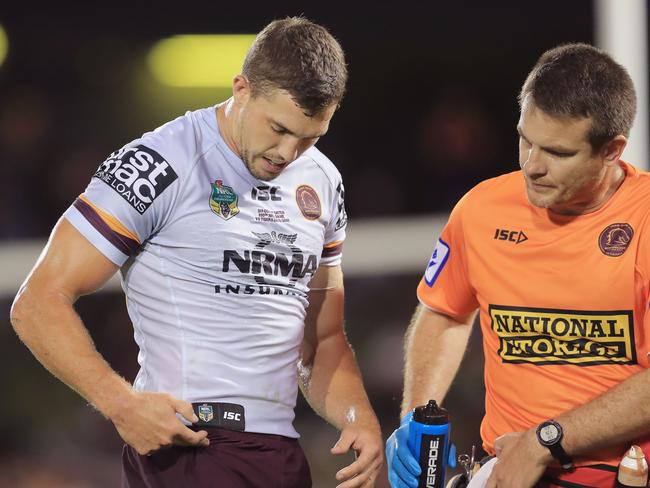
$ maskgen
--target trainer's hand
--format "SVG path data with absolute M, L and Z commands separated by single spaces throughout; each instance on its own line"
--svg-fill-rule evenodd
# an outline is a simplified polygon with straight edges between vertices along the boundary
M 541 477 L 552 458 L 549 451 L 538 443 L 534 430 L 523 432 L 504 434 L 496 439 L 494 445 L 497 457 L 497 461 L 487 482 L 486 488 L 529 488 L 534 486 Z
M 342 430 L 339 439 L 330 452 L 335 455 L 346 454 L 351 448 L 355 451 L 356 459 L 353 463 L 337 472 L 335 477 L 340 483 L 336 488 L 373 487 L 378 473 L 383 463 L 382 441 L 380 427 L 375 423 L 368 425 L 353 423 Z
M 193 423 L 198 421 L 190 403 L 177 399 L 166 393 L 140 392 L 133 391 L 109 416 L 123 440 L 137 451 L 140 455 L 149 455 L 161 448 L 173 445 L 190 446 L 208 446 L 209 442 L 206 431 L 195 432 L 187 427 L 177 418 L 176 413 L 180 413 L 184 418 Z
M 407 445 L 409 434 L 409 427 L 413 412 L 409 412 L 402 420 L 399 428 L 395 430 L 386 442 L 386 456 L 388 467 L 388 477 L 390 483 L 393 488 L 417 488 L 418 484 L 418 478 L 421 472 L 420 466 Z

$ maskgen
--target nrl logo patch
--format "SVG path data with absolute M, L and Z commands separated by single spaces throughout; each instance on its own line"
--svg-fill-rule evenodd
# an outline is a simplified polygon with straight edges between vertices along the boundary
M 213 407 L 211 405 L 203 404 L 198 407 L 198 416 L 202 421 L 206 422 L 210 422 L 214 417 Z
M 238 196 L 231 187 L 223 185 L 222 180 L 216 180 L 212 185 L 212 190 L 209 203 L 212 211 L 225 220 L 228 220 L 238 214 L 240 211 L 237 205 L 238 201 Z

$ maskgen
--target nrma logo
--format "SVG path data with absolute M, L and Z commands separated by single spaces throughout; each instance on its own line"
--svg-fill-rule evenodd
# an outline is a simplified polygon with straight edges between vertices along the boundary
M 308 279 L 315 274 L 318 266 L 318 259 L 317 255 L 305 252 L 295 244 L 298 234 L 284 234 L 273 231 L 268 233 L 253 233 L 258 240 L 253 249 L 243 251 L 230 249 L 223 251 L 222 271 L 226 273 L 238 271 L 247 275 L 252 275 L 255 282 L 258 286 L 227 283 L 215 285 L 215 293 L 294 295 L 304 295 L 304 291 L 295 286 L 299 280 Z M 275 252 L 268 250 L 273 247 L 287 250 L 289 252 Z
M 264 250 L 245 250 L 241 253 L 236 250 L 224 250 L 222 272 L 230 272 L 233 267 L 242 273 L 255 275 L 257 283 L 268 283 L 264 278 L 276 276 L 289 277 L 292 285 L 298 280 L 314 274 L 317 268 L 317 256 L 313 254 L 295 253 L 290 255 L 280 252 L 276 253 Z

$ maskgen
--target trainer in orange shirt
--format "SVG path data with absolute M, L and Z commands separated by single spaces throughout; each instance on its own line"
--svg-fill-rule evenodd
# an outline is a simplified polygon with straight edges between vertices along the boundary
M 646 327 L 650 282 L 650 175 L 620 160 L 634 117 L 637 98 L 628 72 L 603 52 L 585 44 L 570 44 L 545 52 L 526 79 L 520 94 L 519 159 L 521 170 L 482 182 L 465 195 L 455 207 L 437 243 L 418 290 L 419 305 L 407 334 L 403 415 L 432 398 L 442 402 L 460 364 L 478 308 L 485 355 L 486 412 L 480 431 L 486 451 L 499 457 L 486 486 L 519 488 L 546 486 L 613 486 L 616 465 L 632 441 L 642 443 L 644 434 L 650 432 L 650 374 L 647 370 L 650 339 Z M 408 422 L 403 422 L 386 444 L 392 486 L 416 486 L 419 469 L 403 440 L 408 437 Z

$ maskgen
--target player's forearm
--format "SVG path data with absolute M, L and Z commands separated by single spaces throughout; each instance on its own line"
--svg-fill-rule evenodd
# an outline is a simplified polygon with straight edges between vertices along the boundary
M 299 372 L 301 388 L 305 397 L 315 411 L 333 425 L 340 430 L 350 423 L 358 423 L 367 424 L 378 427 L 378 421 L 368 399 L 354 355 L 343 333 L 323 339 L 318 345 L 310 363 L 302 364 Z
M 74 310 L 70 299 L 60 294 L 39 289 L 34 290 L 27 286 L 21 290 L 12 307 L 11 322 L 17 334 L 35 356 L 51 373 L 77 392 L 105 415 L 111 417 L 128 396 L 131 391 L 131 385 L 113 371 L 97 351 L 83 323 Z
M 426 404 L 430 399 L 435 399 L 438 403 L 442 402 L 457 372 L 464 354 L 475 314 L 465 318 L 460 323 L 448 317 L 431 311 L 420 305 L 416 310 L 405 339 L 405 360 L 404 393 L 401 417 L 418 405 Z
M 563 426 L 564 436 L 562 443 L 565 450 L 571 455 L 579 456 L 603 448 L 615 446 L 650 434 L 650 370 L 646 370 L 629 378 L 590 402 L 557 417 L 556 420 Z

